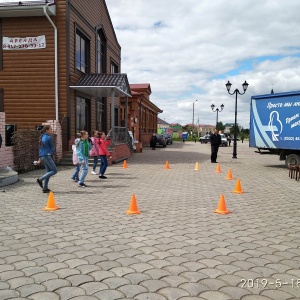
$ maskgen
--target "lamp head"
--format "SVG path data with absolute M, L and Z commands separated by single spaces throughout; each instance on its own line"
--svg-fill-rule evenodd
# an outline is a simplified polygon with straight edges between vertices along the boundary
M 224 104 L 221 105 L 221 110 L 223 110 L 224 106 Z
M 228 81 L 228 83 L 226 85 L 227 91 L 229 92 L 231 88 L 232 84 Z
M 211 109 L 213 110 L 215 106 L 214 104 L 211 104 Z
M 244 92 L 246 92 L 247 89 L 249 84 L 245 81 L 242 85 L 243 87 Z

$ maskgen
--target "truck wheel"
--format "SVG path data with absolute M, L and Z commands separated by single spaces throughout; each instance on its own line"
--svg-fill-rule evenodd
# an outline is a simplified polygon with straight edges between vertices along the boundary
M 300 164 L 300 156 L 296 154 L 291 154 L 287 156 L 285 162 L 286 166 L 288 166 L 290 164 Z

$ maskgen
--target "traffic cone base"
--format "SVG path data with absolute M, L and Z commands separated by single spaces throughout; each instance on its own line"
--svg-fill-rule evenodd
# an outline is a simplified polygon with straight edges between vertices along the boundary
M 231 169 L 229 169 L 228 172 L 226 179 L 227 180 L 232 180 L 235 178 L 233 178 Z
M 222 173 L 221 172 L 220 164 L 218 163 L 216 168 L 216 172 L 218 173 Z
M 199 164 L 200 163 L 196 162 L 194 170 L 197 171 L 199 171 L 200 170 L 199 165 Z
M 53 211 L 58 209 L 60 208 L 56 205 L 53 192 L 51 191 L 49 194 L 47 204 L 45 208 L 42 210 L 47 211 Z
M 167 161 L 166 160 L 165 169 L 170 169 L 169 162 Z
M 136 198 L 134 194 L 133 194 L 131 198 L 129 209 L 125 212 L 128 214 L 139 214 L 141 213 L 138 208 L 136 201 Z
M 232 192 L 240 194 L 244 193 L 242 189 L 240 180 L 238 179 L 236 183 L 235 190 Z
M 215 213 L 222 214 L 229 214 L 230 212 L 231 211 L 227 210 L 225 200 L 225 198 L 223 194 L 221 194 L 218 206 L 219 207 L 215 210 L 214 211 Z
M 128 168 L 127 163 L 127 162 L 128 161 L 124 160 L 122 168 Z

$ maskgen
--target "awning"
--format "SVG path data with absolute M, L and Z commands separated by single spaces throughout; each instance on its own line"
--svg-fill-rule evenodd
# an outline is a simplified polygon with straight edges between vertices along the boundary
M 33 17 L 40 16 L 44 16 L 43 6 L 47 6 L 47 13 L 51 16 L 57 15 L 56 14 L 56 9 L 55 0 L 35 0 L 37 1 L 29 0 L 23 0 L 21 1 L 8 1 L 2 2 L 1 0 L 0 7 L 0 18 L 15 17 L 26 17 L 35 16 Z
M 114 97 L 122 97 L 127 96 L 132 97 L 130 88 L 126 74 L 101 74 L 84 74 L 81 78 L 76 84 L 77 85 L 70 86 L 70 88 L 87 95 L 95 97 L 110 97 L 114 89 Z

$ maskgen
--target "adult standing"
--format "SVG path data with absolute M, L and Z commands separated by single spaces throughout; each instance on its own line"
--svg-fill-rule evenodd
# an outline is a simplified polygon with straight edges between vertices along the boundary
M 217 163 L 217 156 L 219 147 L 221 143 L 221 137 L 218 133 L 218 132 L 217 128 L 215 128 L 213 133 L 210 135 L 211 151 L 211 163 Z
M 155 133 L 153 133 L 151 138 L 150 141 L 150 147 L 153 149 L 151 150 L 155 150 L 157 141 L 157 138 Z
M 37 179 L 37 182 L 42 189 L 44 194 L 45 193 L 49 193 L 51 191 L 48 187 L 48 184 L 51 176 L 55 175 L 57 172 L 57 168 L 54 161 L 52 157 L 55 153 L 55 149 L 53 140 L 51 134 L 52 136 L 52 129 L 50 125 L 45 125 L 41 131 L 41 135 L 39 143 L 39 155 L 40 161 L 42 161 L 44 165 L 46 170 L 46 174 L 45 174 L 41 177 Z

